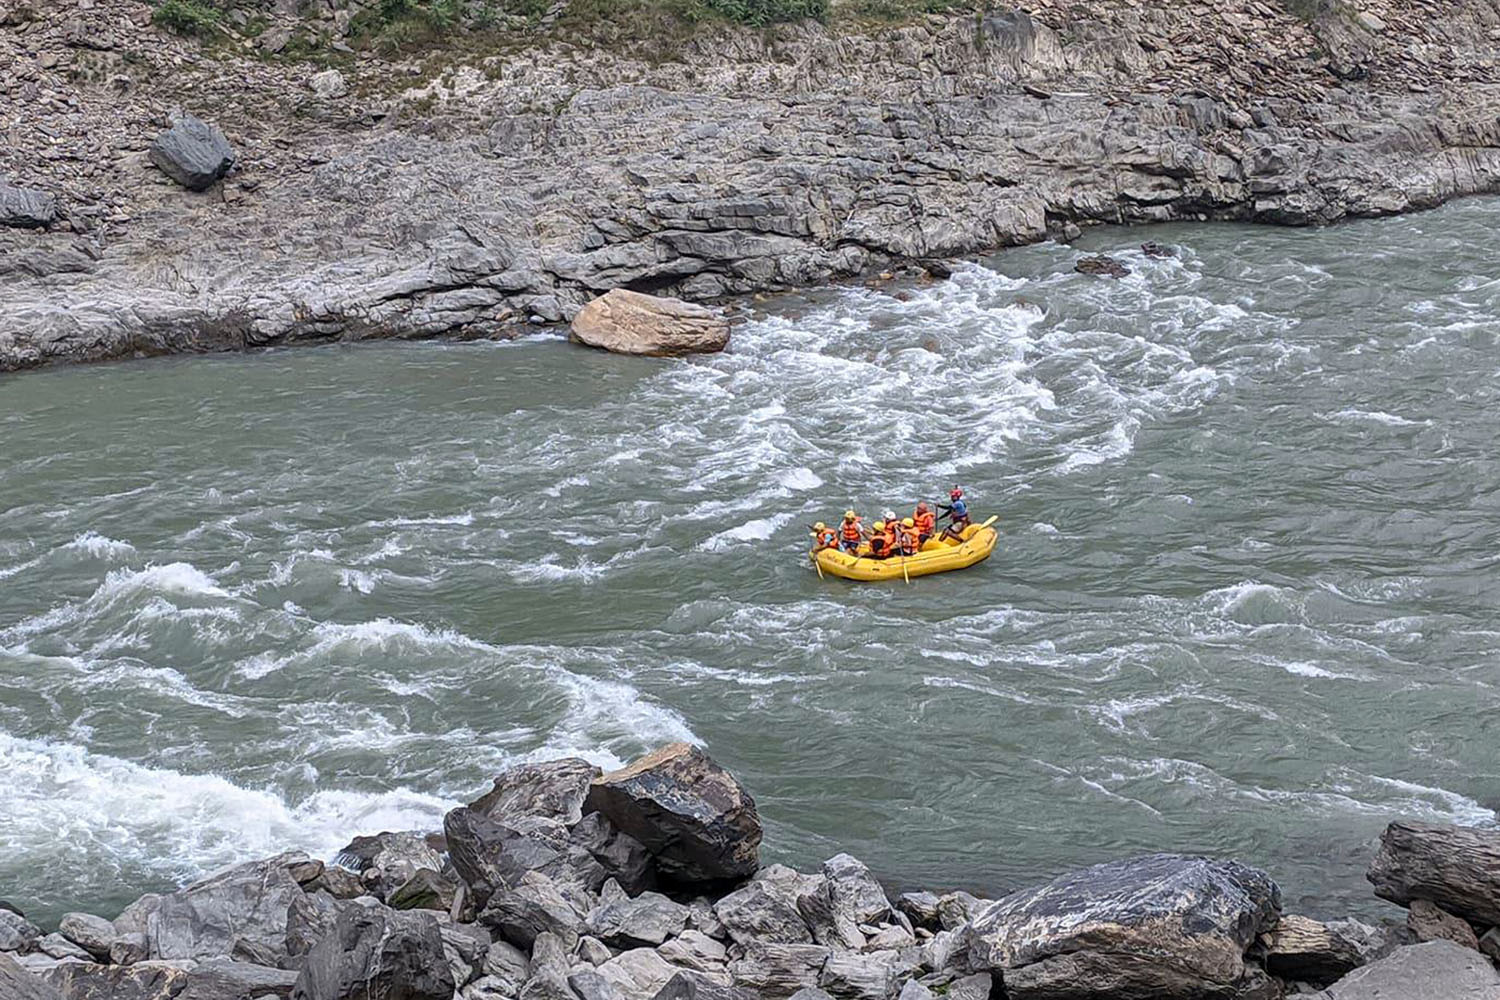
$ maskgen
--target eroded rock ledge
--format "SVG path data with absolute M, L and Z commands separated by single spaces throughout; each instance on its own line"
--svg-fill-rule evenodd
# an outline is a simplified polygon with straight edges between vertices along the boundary
M 17 228 L 0 227 L 0 371 L 56 362 L 376 337 L 503 337 L 530 323 L 566 321 L 596 295 L 617 288 L 702 299 L 827 282 L 904 261 L 976 254 L 1102 223 L 1216 218 L 1307 225 L 1430 207 L 1452 197 L 1500 189 L 1500 14 L 1491 0 L 1347 1 L 1038 0 L 983 15 L 941 16 L 851 35 L 813 24 L 703 37 L 663 63 L 544 38 L 523 54 L 471 54 L 428 79 L 417 66 L 361 59 L 330 89 L 321 67 L 203 49 L 155 29 L 142 0 L 57 0 L 38 12 L 24 4 L 0 18 L 0 85 L 11 142 L 0 152 L 0 176 L 29 193 L 6 202 Z M 149 163 L 147 148 L 181 108 L 220 128 L 235 148 L 234 171 L 200 195 L 180 188 Z
M 1369 874 L 1378 894 L 1411 907 L 1406 926 L 1328 922 L 1282 913 L 1280 889 L 1267 873 L 1232 861 L 1160 853 L 1081 869 L 992 901 L 961 892 L 908 892 L 893 901 L 861 861 L 840 853 L 809 874 L 759 862 L 761 827 L 753 797 L 700 749 L 678 742 L 608 775 L 577 759 L 525 765 L 499 775 L 491 791 L 447 815 L 443 834 L 408 830 L 358 838 L 328 863 L 294 852 L 234 867 L 169 894 L 143 896 L 112 921 L 81 912 L 64 915 L 57 933 L 45 934 L 15 911 L 0 906 L 0 996 L 8 1000 L 245 1000 L 270 996 L 309 1000 L 785 1000 L 1267 1000 L 1313 993 L 1324 1000 L 1500 999 L 1500 931 L 1490 926 L 1500 905 L 1500 832 L 1392 822 Z

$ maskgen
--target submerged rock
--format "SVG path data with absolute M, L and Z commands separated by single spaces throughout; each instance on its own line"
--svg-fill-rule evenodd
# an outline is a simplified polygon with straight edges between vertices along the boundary
M 1317 1000 L 1480 1000 L 1500 1000 L 1500 975 L 1481 954 L 1442 940 L 1399 948 L 1387 957 L 1349 973 L 1321 994 Z
M 1080 273 L 1094 275 L 1105 276 L 1118 279 L 1126 276 L 1131 273 L 1129 268 L 1121 262 L 1105 254 L 1083 257 L 1074 264 L 1074 270 Z
M 1164 853 L 1076 870 L 1038 887 L 1014 893 L 982 909 L 962 933 L 971 971 L 1002 972 L 1010 1000 L 1034 997 L 1123 998 L 1127 997 L 1196 998 L 1212 990 L 1229 988 L 1245 975 L 1244 954 L 1257 935 L 1274 925 L 1280 908 L 1279 888 L 1264 872 L 1233 862 Z
M 727 346 L 730 332 L 729 323 L 719 312 L 704 306 L 675 299 L 658 297 L 616 288 L 585 306 L 572 320 L 571 337 L 578 342 L 617 353 L 656 356 L 671 356 L 720 351 Z
M 1447 911 L 1483 927 L 1500 925 L 1500 832 L 1448 825 L 1429 824 L 1410 821 L 1391 822 L 1381 837 L 1381 845 L 1366 875 L 1377 896 L 1405 906 L 1417 898 L 1432 901 Z
M 221 130 L 186 113 L 151 143 L 148 152 L 149 161 L 178 183 L 192 191 L 204 191 L 228 174 L 235 161 L 234 151 Z
M 680 885 L 717 884 L 747 877 L 757 871 L 762 830 L 754 801 L 737 780 L 701 750 L 686 743 L 670 743 L 622 769 L 604 775 L 591 785 L 586 808 L 604 814 L 617 828 L 639 841 L 653 855 L 660 876 Z

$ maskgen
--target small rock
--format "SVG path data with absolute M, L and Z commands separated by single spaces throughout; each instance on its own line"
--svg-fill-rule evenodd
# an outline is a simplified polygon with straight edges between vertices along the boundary
M 592 936 L 586 936 L 580 939 L 577 953 L 579 958 L 591 965 L 598 966 L 614 957 L 614 954 L 604 942 Z
M 1074 270 L 1080 273 L 1094 275 L 1105 276 L 1117 279 L 1125 276 L 1131 273 L 1128 267 L 1117 260 L 1105 254 L 1082 257 L 1075 264 Z
M 99 960 L 108 961 L 111 946 L 118 935 L 111 921 L 87 913 L 71 912 L 63 915 L 59 925 L 59 933 Z
M 1147 256 L 1153 258 L 1170 258 L 1175 256 L 1175 249 L 1155 241 L 1149 241 L 1141 244 L 1141 251 Z
M 341 72 L 336 69 L 329 69 L 314 74 L 310 77 L 309 84 L 314 93 L 321 99 L 327 100 L 343 97 L 348 93 L 348 86 Z
M 897 908 L 907 915 L 917 926 L 935 930 L 938 926 L 938 896 L 932 892 L 920 891 L 904 893 L 897 899 Z
M 41 930 L 17 912 L 8 910 L 0 910 L 0 952 L 26 952 L 32 950 L 36 943 L 42 936 Z
M 346 903 L 332 928 L 308 955 L 291 993 L 292 1000 L 363 1000 L 370 997 L 400 997 L 404 1000 L 451 1000 L 457 988 L 449 964 L 436 918 L 426 913 L 399 913 L 377 905 L 366 906 Z
M 145 934 L 137 932 L 119 934 L 111 944 L 109 956 L 110 963 L 123 966 L 129 966 L 146 959 L 148 954 L 148 944 Z
M 1415 899 L 1409 905 L 1407 924 L 1419 942 L 1438 940 L 1447 940 L 1466 948 L 1479 950 L 1479 941 L 1472 928 L 1466 921 L 1447 912 L 1436 904 L 1424 899 Z
M 93 956 L 87 951 L 59 933 L 51 933 L 42 937 L 37 943 L 38 951 L 52 958 L 61 959 L 69 958 L 93 962 Z
M 1317 1000 L 1452 1000 L 1456 998 L 1487 1000 L 1500 996 L 1500 976 L 1483 956 L 1445 940 L 1435 941 L 1399 948 L 1386 958 L 1353 971 L 1320 994 Z
M 1479 938 L 1479 950 L 1500 966 L 1500 927 L 1491 928 Z
M 37 228 L 48 226 L 58 219 L 57 200 L 52 195 L 38 190 L 18 187 L 0 179 L 0 227 Z
M 447 912 L 452 908 L 456 886 L 442 878 L 437 872 L 427 868 L 420 868 L 408 880 L 389 893 L 387 902 L 390 907 L 398 910 L 423 909 Z
M 658 893 L 646 891 L 635 898 L 602 903 L 588 914 L 587 925 L 591 933 L 603 941 L 620 947 L 655 946 L 682 932 L 687 922 L 689 909 Z
M 536 816 L 556 820 L 570 827 L 584 819 L 582 808 L 591 784 L 603 772 L 596 766 L 579 758 L 565 758 L 545 762 L 523 764 L 506 770 L 495 778 L 491 790 L 468 805 L 470 809 L 487 817 L 503 822 L 523 816 Z
M 1274 927 L 1260 937 L 1260 944 L 1264 952 L 1264 963 L 1268 972 L 1284 980 L 1304 981 L 1320 987 L 1330 984 L 1360 965 L 1361 961 L 1355 945 L 1323 923 L 1298 915 L 1288 914 L 1281 917 Z
M 1371 32 L 1382 32 L 1385 28 L 1385 22 L 1377 15 L 1371 12 L 1360 12 L 1357 16 L 1357 20 L 1360 26 Z

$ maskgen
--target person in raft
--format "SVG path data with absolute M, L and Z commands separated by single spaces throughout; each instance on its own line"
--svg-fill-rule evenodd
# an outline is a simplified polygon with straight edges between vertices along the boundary
M 860 519 L 854 510 L 850 509 L 845 512 L 839 531 L 839 546 L 845 553 L 856 554 L 864 538 L 864 532 L 860 523 Z
M 814 540 L 813 547 L 814 552 L 838 547 L 838 533 L 822 522 L 816 522 L 811 533 Z
M 969 525 L 970 520 L 963 492 L 959 486 L 955 485 L 950 492 L 950 504 L 938 506 L 950 520 L 950 530 L 960 531 Z
M 919 546 L 936 534 L 936 516 L 929 508 L 926 502 L 922 501 L 917 504 L 912 518 L 917 532 Z
M 911 556 L 916 554 L 920 546 L 914 518 L 909 517 L 902 520 L 897 530 L 898 536 L 898 546 L 900 554 L 904 556 Z

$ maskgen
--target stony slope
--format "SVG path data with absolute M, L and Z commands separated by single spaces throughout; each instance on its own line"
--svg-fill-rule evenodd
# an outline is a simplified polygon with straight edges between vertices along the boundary
M 36 13 L 0 2 L 0 102 L 8 140 L 0 156 L 0 177 L 56 196 L 62 218 L 44 230 L 0 229 L 0 369 L 135 355 L 368 337 L 503 336 L 530 322 L 565 320 L 597 293 L 617 286 L 706 298 L 823 282 L 906 261 L 965 255 L 1069 233 L 1078 225 L 1206 217 L 1301 225 L 1429 207 L 1451 197 L 1500 189 L 1500 6 L 1491 0 L 1368 1 L 1356 9 L 1316 0 L 1180 3 L 1167 0 L 1041 0 L 1010 11 L 941 16 L 855 34 L 808 23 L 765 32 L 703 30 L 668 60 L 578 45 L 542 33 L 531 50 L 488 52 L 478 45 L 403 64 L 363 55 L 342 68 L 349 93 L 320 98 L 309 83 L 324 66 L 218 45 L 206 48 L 157 30 L 138 0 L 61 0 Z M 219 124 L 239 151 L 237 172 L 203 195 L 179 189 L 146 162 L 145 147 L 179 107 Z M 324 12 L 335 34 L 348 13 Z

